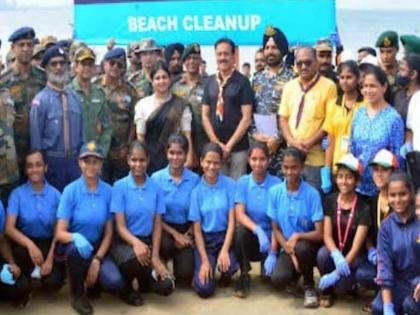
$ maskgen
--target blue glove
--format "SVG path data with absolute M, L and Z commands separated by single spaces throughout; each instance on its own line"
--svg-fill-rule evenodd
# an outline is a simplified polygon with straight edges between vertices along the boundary
M 257 225 L 253 232 L 257 237 L 259 242 L 259 251 L 262 253 L 266 253 L 269 251 L 270 247 L 270 242 L 266 234 L 262 228 L 260 227 L 262 226 Z
M 89 242 L 84 236 L 78 233 L 72 233 L 72 240 L 82 258 L 87 259 L 89 259 L 92 253 L 93 249 L 92 245 Z
M 332 185 L 331 176 L 332 176 L 331 172 L 331 168 L 327 166 L 323 166 L 320 171 L 321 179 L 321 187 L 322 191 L 326 194 L 330 192 L 332 189 Z
M 377 263 L 377 251 L 374 247 L 370 247 L 368 250 L 368 256 L 367 254 L 368 261 L 374 265 L 378 264 Z
M 338 249 L 337 249 L 332 252 L 331 251 L 331 256 L 334 262 L 336 268 L 339 274 L 344 276 L 346 277 L 350 275 L 351 271 L 348 263 L 342 254 Z
M 16 281 L 15 280 L 13 277 L 13 274 L 11 273 L 9 264 L 4 264 L 1 271 L 0 272 L 0 281 L 5 284 L 10 285 L 14 285 Z
M 335 285 L 340 279 L 340 276 L 336 270 L 332 272 L 324 275 L 323 275 L 320 280 L 319 287 L 322 290 L 324 290 L 330 287 Z
M 329 140 L 327 136 L 326 136 L 322 138 L 321 145 L 322 148 L 325 152 L 328 149 L 329 145 Z
M 400 149 L 400 153 L 399 151 L 401 157 L 405 159 L 406 159 L 406 155 L 411 152 L 413 151 L 413 147 L 412 143 L 407 142 L 403 144 Z
M 264 263 L 265 275 L 269 277 L 271 276 L 274 270 L 277 260 L 277 253 L 275 252 L 270 251 L 270 252 L 266 259 Z
M 383 314 L 386 315 L 396 315 L 396 314 L 394 310 L 394 304 L 392 303 L 384 303 L 383 306 Z

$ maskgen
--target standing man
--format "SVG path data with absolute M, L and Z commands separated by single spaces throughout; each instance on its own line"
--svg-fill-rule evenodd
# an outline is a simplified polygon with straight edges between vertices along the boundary
M 133 84 L 137 93 L 139 99 L 141 99 L 152 94 L 153 90 L 151 83 L 150 73 L 153 66 L 156 62 L 160 54 L 161 48 L 157 46 L 153 39 L 145 39 L 140 41 L 138 50 L 135 50 L 140 54 L 140 58 L 142 69 L 128 76 L 128 81 Z
M 31 105 L 30 118 L 31 148 L 43 150 L 46 152 L 48 168 L 46 178 L 51 185 L 55 186 L 58 190 L 62 191 L 66 185 L 76 179 L 80 176 L 80 169 L 78 163 L 78 158 L 79 151 L 84 141 L 83 119 L 82 112 L 82 105 L 79 97 L 74 90 L 65 86 L 69 81 L 70 75 L 68 67 L 68 62 L 66 53 L 59 46 L 52 46 L 45 52 L 42 63 L 42 67 L 46 69 L 47 75 L 47 86 L 40 92 L 35 97 Z
M 96 67 L 95 63 L 96 57 L 92 49 L 87 47 L 80 47 L 75 53 L 74 59 L 75 65 L 74 69 L 76 76 L 72 81 L 70 85 L 73 90 L 77 92 L 82 102 L 83 116 L 83 120 L 86 142 L 94 141 L 95 143 L 99 144 L 104 155 L 107 156 L 110 146 L 112 130 L 111 123 L 111 113 L 107 103 L 106 97 L 104 91 L 97 85 L 90 82 L 95 75 Z
M 174 43 L 169 45 L 165 48 L 164 55 L 166 63 L 168 66 L 169 71 L 171 76 L 171 80 L 172 82 L 178 78 L 182 73 L 183 71 L 183 61 L 182 56 L 185 48 L 183 47 L 185 46 L 180 43 Z
M 251 124 L 252 116 L 253 93 L 249 80 L 235 69 L 235 45 L 233 41 L 227 38 L 223 38 L 218 40 L 215 44 L 216 61 L 218 66 L 218 72 L 210 77 L 204 89 L 202 105 L 202 122 L 207 135 L 210 141 L 219 145 L 223 151 L 223 165 L 222 169 L 225 174 L 235 179 L 237 179 L 246 172 L 247 162 L 247 151 L 249 146 L 247 134 L 249 128 Z
M 331 177 L 331 168 L 321 168 L 324 164 L 324 153 L 320 143 L 324 133 L 321 127 L 325 118 L 327 106 L 330 102 L 336 102 L 337 92 L 334 82 L 326 78 L 319 73 L 315 50 L 310 47 L 300 47 L 296 52 L 295 65 L 298 72 L 298 77 L 287 83 L 284 87 L 281 103 L 279 111 L 281 131 L 288 145 L 295 147 L 305 152 L 307 156 L 303 173 L 306 181 L 319 190 L 321 189 L 321 176 L 323 179 L 324 185 Z
M 19 167 L 22 175 L 25 174 L 23 157 L 30 147 L 29 132 L 29 119 L 30 105 L 35 95 L 45 87 L 46 81 L 45 72 L 39 68 L 31 65 L 31 61 L 33 54 L 35 33 L 33 29 L 29 27 L 21 27 L 10 35 L 9 40 L 11 43 L 11 50 L 15 58 L 14 62 L 11 66 L 0 78 L 0 88 L 7 88 L 13 101 L 16 114 L 13 127 L 14 135 L 14 140 L 16 148 Z
M 333 60 L 333 47 L 332 43 L 330 39 L 319 39 L 317 42 L 315 47 L 316 53 L 317 62 L 319 66 L 319 73 L 327 78 L 331 79 L 338 86 L 338 78 L 336 72 L 334 71 Z
M 397 55 L 399 48 L 399 38 L 397 32 L 393 31 L 386 31 L 379 35 L 375 46 L 379 48 L 379 65 L 385 72 L 387 76 L 392 92 L 395 92 L 396 88 L 396 77 L 398 72 L 399 66 L 397 59 Z
M 254 76 L 258 73 L 265 69 L 266 63 L 266 62 L 264 54 L 264 50 L 265 49 L 261 48 L 257 50 L 255 54 L 254 65 L 255 71 Z
M 128 45 L 128 51 L 127 53 L 129 64 L 126 75 L 129 76 L 141 70 L 142 68 L 140 57 L 140 50 L 139 52 L 140 47 L 139 42 L 133 42 Z
M 264 55 L 263 57 L 266 62 L 266 68 L 255 74 L 252 85 L 255 95 L 255 99 L 254 114 L 259 115 L 270 116 L 276 125 L 276 130 L 280 129 L 277 124 L 279 107 L 282 98 L 283 88 L 285 84 L 293 78 L 293 73 L 290 68 L 286 67 L 283 58 L 288 54 L 288 42 L 286 37 L 282 31 L 277 28 L 270 26 L 266 29 L 263 39 L 263 49 Z M 251 133 L 253 139 L 267 144 L 272 159 L 268 171 L 274 175 L 281 176 L 281 152 L 286 146 L 286 142 L 279 131 L 274 135 L 268 135 L 259 131 L 259 126 L 254 121 Z
M 107 182 L 112 183 L 128 174 L 127 156 L 128 148 L 135 136 L 134 115 L 134 107 L 137 101 L 137 95 L 133 86 L 124 79 L 126 68 L 126 55 L 124 49 L 120 48 L 114 48 L 106 53 L 104 57 L 104 75 L 98 79 L 105 93 L 111 115 L 112 135 L 109 153 L 103 167 L 103 177 Z
M 201 53 L 200 46 L 198 43 L 194 43 L 187 46 L 184 51 L 182 57 L 184 63 L 185 73 L 176 81 L 174 83 L 172 87 L 172 92 L 176 95 L 185 99 L 190 104 L 193 113 L 192 130 L 193 143 L 195 154 L 195 165 L 198 165 L 200 155 L 202 148 L 208 141 L 208 139 L 203 127 L 201 115 L 202 115 L 202 103 L 204 88 L 206 80 L 201 76 L 199 71 L 201 60 Z

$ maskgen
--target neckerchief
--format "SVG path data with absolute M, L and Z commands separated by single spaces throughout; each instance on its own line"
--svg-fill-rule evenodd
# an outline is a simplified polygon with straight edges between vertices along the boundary
M 219 71 L 216 75 L 216 79 L 218 84 L 219 90 L 217 102 L 216 107 L 216 119 L 219 123 L 223 123 L 224 109 L 224 102 L 223 97 L 224 89 L 226 86 L 229 80 L 232 76 L 236 69 L 232 69 L 231 73 L 223 80 L 223 79 L 220 72 Z
M 305 102 L 305 97 L 308 92 L 317 84 L 321 76 L 320 73 L 318 73 L 314 80 L 305 88 L 303 86 L 301 82 L 299 80 L 299 83 L 301 90 L 303 93 L 303 94 L 299 103 L 299 107 L 296 119 L 296 123 L 295 127 L 296 129 L 298 128 L 301 121 L 302 116 Z
M 49 88 L 50 88 L 60 94 L 62 104 L 63 114 L 63 122 L 64 144 L 64 150 L 67 156 L 70 152 L 70 138 L 69 125 L 68 100 L 65 88 L 61 89 L 55 86 L 48 82 L 47 84 Z

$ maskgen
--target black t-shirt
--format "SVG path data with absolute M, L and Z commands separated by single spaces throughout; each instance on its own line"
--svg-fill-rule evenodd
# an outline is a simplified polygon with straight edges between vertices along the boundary
M 372 218 L 369 204 L 362 200 L 362 199 L 359 195 L 358 198 L 355 209 L 355 213 L 343 251 L 343 254 L 346 255 L 350 251 L 356 232 L 358 225 L 364 225 L 370 227 L 372 223 Z M 335 193 L 326 197 L 324 211 L 325 216 L 329 216 L 331 218 L 333 230 L 333 237 L 335 244 L 339 247 L 338 233 L 337 226 L 337 203 L 338 193 Z M 344 237 L 351 209 L 342 209 L 341 214 L 341 234 L 344 241 Z
M 216 121 L 216 107 L 218 98 L 219 88 L 217 81 L 216 76 L 212 75 L 208 80 L 204 88 L 202 103 L 210 106 L 210 119 L 215 133 L 221 142 L 226 144 L 234 133 L 242 117 L 241 107 L 244 105 L 252 105 L 254 101 L 252 88 L 248 78 L 236 71 L 235 70 L 224 89 L 223 97 L 224 99 L 224 113 L 222 122 Z M 249 145 L 247 132 L 232 149 L 233 152 L 240 151 L 248 149 Z

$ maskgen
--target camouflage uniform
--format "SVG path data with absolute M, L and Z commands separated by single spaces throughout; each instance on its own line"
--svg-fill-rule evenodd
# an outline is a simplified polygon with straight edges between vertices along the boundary
M 132 131 L 134 136 L 134 108 L 137 101 L 137 95 L 133 86 L 125 81 L 121 81 L 119 86 L 112 90 L 106 85 L 106 79 L 104 75 L 103 77 L 97 78 L 105 92 L 111 114 L 112 135 L 110 147 L 107 160 L 105 161 L 104 170 L 104 179 L 110 183 L 113 183 L 114 181 L 127 175 L 128 171 L 128 167 L 126 158 L 128 145 L 129 145 L 131 140 L 131 133 Z
M 254 113 L 266 115 L 277 115 L 279 106 L 280 104 L 284 85 L 289 81 L 294 78 L 293 72 L 287 68 L 282 68 L 277 74 L 273 75 L 269 72 L 268 67 L 255 75 L 252 82 L 252 86 L 255 94 L 255 100 Z M 282 152 L 286 145 L 286 144 L 279 130 L 278 137 L 280 144 L 276 154 L 272 158 L 268 169 L 271 174 L 282 177 L 281 170 Z M 256 133 L 257 131 L 254 123 L 253 122 L 251 130 L 252 135 Z
M 153 93 L 153 89 L 151 83 L 146 76 L 144 72 L 144 70 L 140 70 L 136 72 L 135 72 L 130 75 L 127 76 L 127 80 L 133 85 L 136 91 L 139 100 L 143 98 L 152 94 Z
M 89 95 L 85 95 L 79 84 L 78 79 L 74 78 L 70 85 L 77 93 L 80 97 L 82 102 L 83 116 L 83 122 L 86 139 L 86 142 L 94 141 L 100 145 L 104 156 L 107 156 L 110 147 L 112 131 L 111 120 L 111 114 L 104 91 L 97 84 L 91 84 Z
M 7 201 L 11 191 L 17 185 L 19 178 L 19 171 L 14 140 L 14 134 L 13 125 L 15 118 L 15 113 L 13 101 L 8 90 L 6 89 L 1 89 L 0 92 L 0 198 L 6 206 L 7 205 Z
M 28 78 L 23 78 L 14 64 L 8 71 L 1 75 L 0 80 L 0 88 L 7 88 L 11 95 L 16 113 L 13 127 L 14 129 L 14 138 L 19 166 L 22 172 L 24 168 L 23 157 L 30 147 L 29 136 L 29 119 L 30 105 L 33 99 L 46 85 L 46 76 L 43 69 L 36 67 L 31 67 L 31 71 Z
M 193 115 L 192 132 L 194 149 L 198 158 L 203 146 L 209 141 L 207 136 L 202 125 L 201 115 L 202 103 L 202 99 L 204 90 L 204 86 L 206 82 L 205 78 L 200 77 L 197 83 L 193 86 L 189 85 L 184 77 L 180 77 L 176 82 L 174 82 L 171 89 L 172 89 L 173 94 L 184 99 L 191 107 Z

